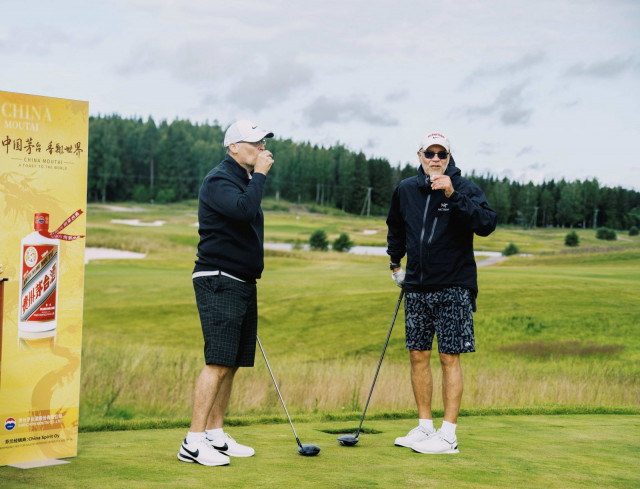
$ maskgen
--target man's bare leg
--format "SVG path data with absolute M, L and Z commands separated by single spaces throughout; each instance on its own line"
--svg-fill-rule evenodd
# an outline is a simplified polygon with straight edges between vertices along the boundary
M 441 352 L 440 357 L 442 368 L 442 389 L 444 408 L 444 420 L 452 424 L 456 424 L 460 408 L 463 389 L 463 378 L 459 354 L 442 354 Z
M 190 431 L 194 433 L 204 432 L 215 402 L 226 379 L 231 373 L 231 379 L 233 378 L 234 368 L 218 365 L 205 365 L 202 370 L 196 382 L 194 393 L 194 401 Z
M 432 419 L 432 412 L 431 408 L 433 385 L 432 373 L 430 367 L 430 362 L 431 350 L 425 350 L 421 351 L 415 350 L 410 350 L 411 374 L 411 381 L 414 395 L 418 410 L 418 415 L 420 419 Z

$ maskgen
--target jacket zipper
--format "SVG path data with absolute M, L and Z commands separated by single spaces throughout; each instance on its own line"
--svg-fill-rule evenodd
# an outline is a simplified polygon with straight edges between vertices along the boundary
M 421 232 L 420 237 L 420 250 L 419 248 L 420 256 L 420 285 L 422 285 L 423 277 L 423 267 L 422 248 L 423 240 L 425 232 L 426 220 L 428 208 L 430 201 L 430 193 L 427 197 L 426 203 L 423 215 L 423 220 Z M 433 236 L 433 230 L 432 233 Z
M 434 224 L 433 222 L 431 233 L 427 243 L 429 245 L 431 244 L 434 233 L 438 219 L 438 217 L 437 216 L 434 220 Z
M 428 254 L 427 256 L 429 261 L 430 257 L 430 247 L 436 226 L 437 225 L 438 217 L 436 216 L 433 223 L 431 233 L 427 242 Z

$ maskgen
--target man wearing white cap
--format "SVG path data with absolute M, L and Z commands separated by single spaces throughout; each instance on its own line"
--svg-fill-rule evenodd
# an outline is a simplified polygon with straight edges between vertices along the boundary
M 387 220 L 388 230 L 388 250 L 393 280 L 405 290 L 405 324 L 406 346 L 410 355 L 412 387 L 418 410 L 419 424 L 405 436 L 396 438 L 395 445 L 411 448 L 419 453 L 458 453 L 456 427 L 463 387 L 460 353 L 475 352 L 473 317 L 478 290 L 476 265 L 473 250 L 473 235 L 487 236 L 496 228 L 497 215 L 488 205 L 485 195 L 479 187 L 463 178 L 452 157 L 448 137 L 436 132 L 427 134 L 420 143 L 418 175 L 402 181 L 394 192 Z M 440 430 L 434 430 L 431 407 L 433 385 L 430 363 L 433 336 L 437 336 L 439 355 L 442 371 L 444 419 Z M 406 274 L 402 269 L 400 260 L 407 254 Z
M 274 133 L 263 130 L 249 120 L 238 120 L 227 129 L 224 140 L 227 154 L 223 161 L 206 175 L 199 191 L 198 230 L 200 237 L 194 271 L 192 277 L 204 340 L 205 364 L 196 382 L 192 417 L 190 429 L 178 452 L 178 460 L 212 466 L 229 464 L 229 456 L 249 457 L 254 454 L 253 448 L 239 444 L 223 430 L 223 420 L 230 396 L 234 376 L 239 367 L 252 367 L 254 362 L 257 328 L 257 297 L 256 282 L 261 276 L 264 266 L 264 220 L 261 204 L 266 177 L 273 163 L 272 153 L 265 149 L 266 138 L 272 138 Z

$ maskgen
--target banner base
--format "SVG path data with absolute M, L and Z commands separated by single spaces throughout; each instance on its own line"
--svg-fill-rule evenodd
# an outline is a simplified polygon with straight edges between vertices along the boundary
M 43 460 L 39 460 L 8 465 L 11 467 L 22 469 L 30 469 L 49 466 L 52 466 L 71 463 L 68 461 L 57 459 L 45 459 Z

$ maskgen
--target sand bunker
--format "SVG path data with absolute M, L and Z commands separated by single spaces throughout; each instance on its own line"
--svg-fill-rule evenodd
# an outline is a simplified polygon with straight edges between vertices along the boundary
M 132 226 L 153 227 L 159 227 L 164 225 L 167 221 L 158 220 L 150 223 L 142 222 L 138 219 L 111 219 L 111 223 L 128 225 Z
M 95 203 L 96 207 L 100 207 L 111 211 L 118 212 L 142 212 L 146 210 L 143 207 L 137 206 L 126 207 L 120 206 L 100 204 L 96 204 Z
M 85 250 L 85 264 L 89 263 L 92 260 L 115 259 L 142 259 L 146 257 L 146 253 L 139 253 L 114 249 L 102 248 L 97 248 L 87 247 Z

